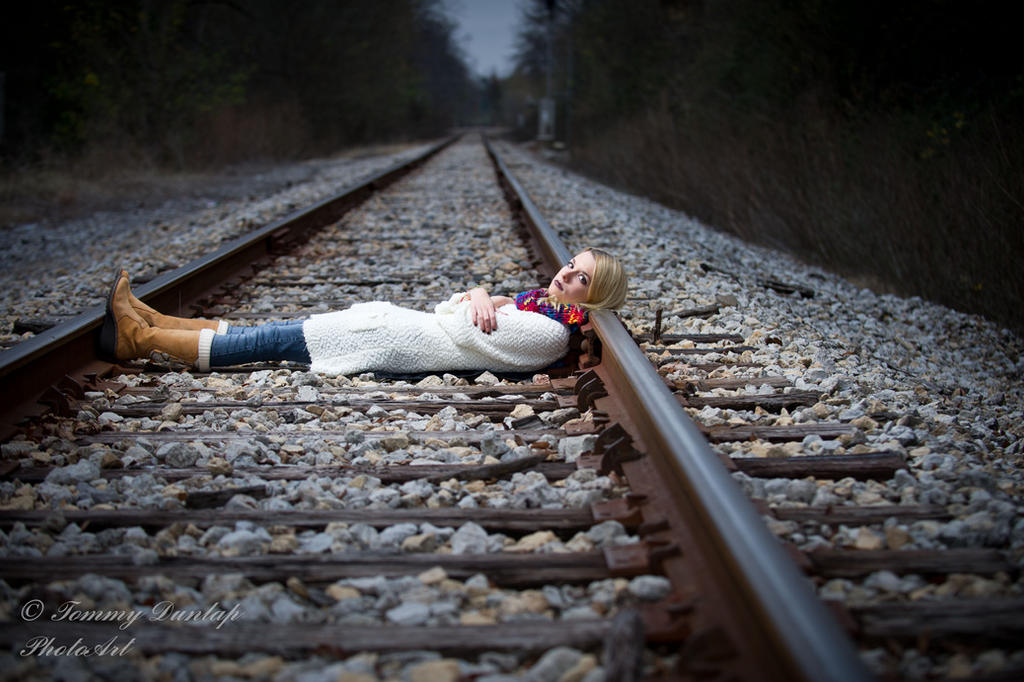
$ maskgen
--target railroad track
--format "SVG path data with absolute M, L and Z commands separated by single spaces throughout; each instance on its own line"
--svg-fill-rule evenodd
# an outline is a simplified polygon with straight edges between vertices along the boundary
M 920 608 L 828 609 L 814 596 L 798 566 L 820 583 L 878 572 L 1013 574 L 1007 554 L 988 548 L 915 552 L 823 550 L 786 552 L 763 523 L 814 526 L 949 518 L 943 505 L 754 508 L 729 478 L 730 469 L 758 481 L 842 478 L 886 480 L 905 468 L 903 458 L 888 452 L 763 458 L 716 456 L 706 442 L 787 443 L 811 437 L 856 439 L 860 428 L 852 423 L 694 426 L 683 409 L 790 411 L 819 402 L 820 392 L 795 390 L 784 377 L 710 378 L 692 356 L 751 354 L 743 338 L 728 334 L 631 334 L 612 313 L 597 313 L 571 365 L 537 376 L 464 373 L 327 379 L 288 365 L 250 366 L 200 375 L 158 362 L 111 368 L 91 356 L 91 340 L 101 312 L 92 311 L 19 352 L 3 369 L 8 435 L 4 448 L 6 555 L 0 562 L 8 614 L 0 636 L 26 675 L 48 669 L 46 657 L 17 655 L 35 636 L 130 645 L 130 654 L 74 660 L 78 666 L 123 666 L 151 678 L 172 666 L 189 665 L 193 675 L 268 677 L 318 668 L 375 678 L 457 679 L 502 674 L 547 679 L 643 679 L 868 679 L 844 625 L 862 648 L 920 640 L 922 621 L 932 637 L 1019 635 L 1017 602 Z M 532 288 L 570 255 L 497 154 L 493 155 L 505 191 L 476 139 L 432 149 L 422 171 L 381 189 L 407 172 L 400 168 L 366 182 L 356 194 L 279 223 L 138 290 L 148 302 L 241 321 L 294 317 L 376 298 L 421 308 L 477 283 L 502 293 Z M 104 613 L 150 615 L 132 626 L 32 619 L 27 607 L 52 615 L 73 599 Z M 33 394 L 42 380 L 49 412 L 15 423 L 33 410 L 13 397 Z M 172 614 L 194 614 L 194 627 L 177 627 Z

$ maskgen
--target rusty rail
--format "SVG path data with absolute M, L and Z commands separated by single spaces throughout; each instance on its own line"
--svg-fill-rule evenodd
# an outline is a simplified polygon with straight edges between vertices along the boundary
M 609 311 L 595 311 L 589 320 L 601 343 L 601 363 L 594 370 L 617 401 L 601 403 L 612 420 L 622 423 L 632 440 L 632 448 L 647 457 L 622 456 L 615 466 L 626 474 L 649 532 L 645 539 L 678 591 L 680 585 L 694 585 L 690 594 L 676 595 L 677 601 L 666 608 L 660 620 L 685 637 L 682 668 L 696 676 L 713 672 L 753 680 L 872 680 L 850 640 L 765 525 L 617 317 Z M 485 140 L 504 187 L 537 241 L 549 267 L 556 269 L 572 257 L 490 142 Z

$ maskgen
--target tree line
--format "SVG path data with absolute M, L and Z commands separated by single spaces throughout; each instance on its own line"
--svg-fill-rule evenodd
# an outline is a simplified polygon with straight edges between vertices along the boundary
M 965 3 L 952 0 L 859 1 L 837 0 L 529 0 L 518 42 L 518 73 L 506 83 L 507 122 L 515 123 L 512 113 L 543 94 L 549 61 L 558 107 L 558 138 L 568 143 L 573 164 L 608 181 L 652 197 L 752 241 L 780 248 L 880 289 L 920 295 L 1024 329 L 1024 271 L 1017 265 L 1024 251 L 1024 52 L 1019 49 L 1016 24 L 1004 3 Z M 536 123 L 528 120 L 523 132 L 528 136 Z
M 38 0 L 22 7 L 23 20 L 4 23 L 0 68 L 5 74 L 6 117 L 0 149 L 5 159 L 23 159 L 46 149 L 73 154 L 89 147 L 115 145 L 134 150 L 161 164 L 185 166 L 263 156 L 298 156 L 355 144 L 435 135 L 465 118 L 475 105 L 477 87 L 453 38 L 454 24 L 442 14 L 440 0 L 365 0 L 349 2 L 262 0 Z

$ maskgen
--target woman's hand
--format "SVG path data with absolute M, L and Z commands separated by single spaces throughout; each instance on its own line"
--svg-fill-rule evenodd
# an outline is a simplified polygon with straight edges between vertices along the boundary
M 469 291 L 470 301 L 471 317 L 473 324 L 485 333 L 489 333 L 497 328 L 497 308 L 512 301 L 509 297 L 501 296 L 492 297 L 482 288 L 478 287 Z

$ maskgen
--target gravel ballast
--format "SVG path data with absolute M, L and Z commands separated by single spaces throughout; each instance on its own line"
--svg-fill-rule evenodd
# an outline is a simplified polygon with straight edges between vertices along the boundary
M 880 571 L 860 579 L 831 579 L 815 586 L 822 597 L 853 606 L 965 597 L 1021 598 L 1024 588 L 1019 571 L 1024 555 L 1023 339 L 984 320 L 918 299 L 877 294 L 779 253 L 746 245 L 665 207 L 588 181 L 510 145 L 502 145 L 518 178 L 572 250 L 601 245 L 621 256 L 632 276 L 631 299 L 620 316 L 635 335 L 651 332 L 657 309 L 664 311 L 662 333 L 737 333 L 751 349 L 733 358 L 716 351 L 686 358 L 691 363 L 723 363 L 714 370 L 673 369 L 668 379 L 745 377 L 746 387 L 716 395 L 770 391 L 757 378 L 784 375 L 795 390 L 820 392 L 817 404 L 781 411 L 688 408 L 700 423 L 778 425 L 841 421 L 857 425 L 859 437 L 770 444 L 752 440 L 717 443 L 713 449 L 730 457 L 774 457 L 885 451 L 900 455 L 908 466 L 889 480 L 764 479 L 732 474 L 747 494 L 776 508 L 895 504 L 944 506 L 952 519 L 855 525 L 767 521 L 771 532 L 800 548 L 898 549 L 995 548 L 1006 552 L 1016 574 L 950 576 L 941 580 Z M 431 414 L 356 404 L 409 386 L 365 376 L 329 379 L 287 368 L 234 374 L 169 372 L 154 383 L 127 375 L 119 380 L 158 391 L 169 408 L 149 417 L 124 417 L 116 413 L 139 399 L 96 394 L 77 420 L 95 430 L 219 429 L 252 437 L 215 449 L 198 440 L 169 443 L 141 438 L 112 445 L 6 443 L 3 458 L 56 467 L 39 485 L 0 484 L 0 506 L 10 509 L 181 509 L 187 494 L 231 486 L 265 486 L 265 496 L 236 495 L 225 506 L 236 510 L 397 509 L 423 504 L 430 508 L 581 507 L 623 494 L 615 481 L 584 468 L 557 486 L 530 472 L 489 483 L 416 481 L 391 485 L 369 476 L 282 481 L 235 473 L 241 466 L 487 463 L 529 455 L 530 448 L 495 437 L 478 442 L 433 440 L 415 433 L 480 429 L 484 420 L 466 411 Z M 207 253 L 223 241 L 294 210 L 422 148 L 423 144 L 394 155 L 318 164 L 317 176 L 253 202 L 240 199 L 197 210 L 192 199 L 168 202 L 153 214 L 110 213 L 46 227 L 13 228 L 0 258 L 5 273 L 4 342 L 15 343 L 13 320 L 69 316 L 100 302 L 117 267 L 151 276 Z M 337 582 L 322 592 L 332 606 L 313 609 L 303 585 L 203 583 L 190 588 L 158 580 L 136 586 L 91 576 L 56 587 L 60 597 L 86 596 L 109 609 L 163 598 L 182 603 L 245 602 L 244 611 L 256 622 L 394 623 L 411 625 L 505 622 L 524 618 L 585 619 L 663 596 L 666 586 L 656 578 L 596 582 L 576 590 L 505 591 L 477 580 L 455 581 L 435 573 L 408 578 Z M 55 519 L 43 530 L 16 525 L 1 537 L 5 556 L 46 557 L 117 551 L 140 566 L 162 555 L 262 556 L 285 552 L 307 555 L 353 550 L 483 552 L 581 552 L 637 540 L 614 524 L 564 540 L 541 534 L 513 538 L 469 524 L 447 529 L 420 523 L 379 528 L 341 523 L 319 531 L 272 528 L 242 522 L 207 528 L 90 530 Z M 524 256 L 498 229 L 510 218 L 488 171 L 467 171 L 479 153 L 462 150 L 444 163 L 464 175 L 415 183 L 409 193 L 437 193 L 412 219 L 372 212 L 346 220 L 404 238 L 426 223 L 446 225 L 449 243 L 432 246 L 458 262 L 414 295 L 436 302 L 459 283 L 450 270 L 506 295 L 535 285 L 519 266 Z M 554 648 L 537 661 L 494 652 L 473 661 L 412 654 L 294 662 L 259 655 L 236 661 L 157 657 L 141 662 L 153 676 L 187 665 L 192 676 L 306 679 L 518 679 L 601 679 L 600 662 L 587 652 Z M 977 675 L 1024 665 L 1024 654 L 1011 646 L 982 651 L 934 653 L 876 648 L 862 654 L 877 672 L 912 679 Z M 175 482 L 150 474 L 107 480 L 99 476 L 113 456 L 124 466 L 204 467 L 211 475 Z M 386 274 L 391 241 L 360 246 L 365 266 L 351 275 Z M 587 444 L 586 437 L 554 439 L 548 446 L 571 462 Z M 259 410 L 263 400 L 314 400 L 316 409 Z M 182 414 L 181 404 L 234 400 L 239 406 Z M 61 662 L 72 677 L 118 663 Z M 467 381 L 450 375 L 424 379 L 424 387 L 457 388 Z M 272 313 L 274 293 L 242 306 L 251 313 Z M 547 425 L 587 416 L 552 411 L 537 415 Z M 765 287 L 765 281 L 780 281 L 814 293 L 809 297 Z M 384 285 L 375 294 L 382 298 L 410 296 L 404 287 Z M 363 436 L 370 421 L 392 433 L 384 441 Z M 343 442 L 317 438 L 319 428 L 347 431 Z M 718 310 L 699 317 L 672 314 L 714 304 Z M 7 604 L 25 596 L 2 584 Z M 288 257 L 282 265 L 300 270 L 303 259 Z M 28 665 L 9 653 L 4 668 Z M 325 266 L 312 275 L 326 280 L 334 273 Z M 476 385 L 505 383 L 482 375 Z
M 790 378 L 794 390 L 813 390 L 823 394 L 817 405 L 777 413 L 713 408 L 687 409 L 693 418 L 704 425 L 739 424 L 777 425 L 845 422 L 857 425 L 860 436 L 851 440 L 807 436 L 802 442 L 779 444 L 743 440 L 714 444 L 715 451 L 734 457 L 770 457 L 875 452 L 897 453 L 908 465 L 889 481 L 755 479 L 738 472 L 732 475 L 748 494 L 775 507 L 896 504 L 945 506 L 953 518 L 947 521 L 887 522 L 868 526 L 768 521 L 770 531 L 807 552 L 819 548 L 874 549 L 931 549 L 985 547 L 1004 549 L 1018 576 L 955 574 L 943 582 L 879 571 L 862 580 L 831 580 L 819 586 L 819 595 L 850 606 L 954 597 L 1020 598 L 1024 592 L 1019 570 L 1024 560 L 1024 339 L 992 323 L 921 299 L 878 294 L 778 252 L 748 245 L 659 204 L 591 182 L 511 145 L 500 146 L 528 193 L 571 249 L 602 245 L 623 257 L 632 276 L 631 300 L 621 316 L 636 336 L 652 332 L 658 308 L 663 311 L 662 334 L 737 333 L 751 349 L 733 358 L 714 352 L 685 358 L 691 363 L 723 363 L 713 370 L 680 369 L 667 379 L 750 377 L 742 392 L 758 392 L 758 377 L 775 375 Z M 865 660 L 880 673 L 909 677 L 974 675 L 1024 665 L 1024 652 L 996 647 L 973 657 L 964 653 L 930 656 L 911 649 L 900 654 L 881 648 L 864 653 Z M 716 305 L 717 312 L 692 317 L 671 314 Z M 789 284 L 794 292 L 786 295 L 766 283 Z

